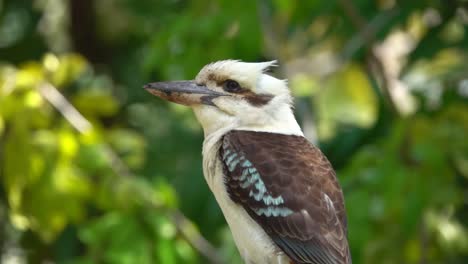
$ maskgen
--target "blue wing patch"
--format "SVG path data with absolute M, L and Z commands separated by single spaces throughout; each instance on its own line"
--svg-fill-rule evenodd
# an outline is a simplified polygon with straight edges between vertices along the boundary
M 233 130 L 227 133 L 223 138 L 219 154 L 223 167 L 226 189 L 232 201 L 242 206 L 246 211 L 264 230 L 278 247 L 295 263 L 332 264 L 350 264 L 351 260 L 346 235 L 346 219 L 342 193 L 331 165 L 321 152 L 307 141 L 304 137 L 261 132 Z
M 273 197 L 268 191 L 260 174 L 254 166 L 252 162 L 245 158 L 243 154 L 230 149 L 225 146 L 225 150 L 222 156 L 222 158 L 228 170 L 231 174 L 232 179 L 238 182 L 238 186 L 243 189 L 247 189 L 249 198 L 259 202 L 258 206 L 250 208 L 259 216 L 263 215 L 268 217 L 273 216 L 280 216 L 285 217 L 293 213 L 292 210 L 280 205 L 284 204 L 284 198 L 280 195 Z M 234 173 L 238 171 L 240 173 Z

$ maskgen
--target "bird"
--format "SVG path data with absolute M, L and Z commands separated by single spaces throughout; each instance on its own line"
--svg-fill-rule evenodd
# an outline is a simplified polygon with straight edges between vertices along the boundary
M 347 236 L 347 221 L 343 193 L 332 165 L 321 151 L 306 139 L 293 113 L 293 99 L 286 81 L 270 75 L 267 70 L 278 65 L 276 61 L 258 62 L 246 62 L 238 60 L 223 60 L 204 65 L 194 80 L 147 83 L 144 87 L 148 92 L 165 100 L 191 107 L 203 129 L 204 137 L 202 152 L 204 177 L 218 204 L 227 222 L 240 255 L 245 263 L 266 264 L 300 263 L 329 264 L 348 264 L 352 262 Z

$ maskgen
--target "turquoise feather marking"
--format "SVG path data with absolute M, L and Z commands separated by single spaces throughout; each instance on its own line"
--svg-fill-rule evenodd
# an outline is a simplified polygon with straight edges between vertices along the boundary
M 255 185 L 255 186 L 260 193 L 262 193 L 262 195 L 266 192 L 266 188 L 262 180 L 259 180 Z
M 249 196 L 249 197 L 253 197 L 256 201 L 260 201 L 261 200 L 261 196 L 264 194 L 260 193 L 256 194 L 251 190 L 250 189 Z
M 249 171 L 246 169 L 245 168 L 242 172 L 242 174 L 240 178 L 239 179 L 240 181 L 244 181 L 249 174 Z
M 239 155 L 236 153 L 234 153 L 229 156 L 228 157 L 226 161 L 226 164 L 230 165 L 229 164 Z
M 240 187 L 244 189 L 250 186 L 251 184 L 252 183 L 248 180 L 243 182 L 242 182 L 240 186 Z
M 229 165 L 228 170 L 231 172 L 233 172 L 235 168 L 238 164 L 243 158 L 244 157 L 239 157 L 241 158 L 234 159 Z
M 252 163 L 248 160 L 247 159 L 243 162 L 242 167 L 247 168 L 252 166 Z
M 257 172 L 251 174 L 251 178 L 247 180 L 249 181 L 249 182 L 253 184 L 255 182 L 259 180 L 260 180 L 260 174 Z
M 263 200 L 266 205 L 271 205 L 271 204 L 275 205 L 279 205 L 283 203 L 284 203 L 283 197 L 281 195 L 275 198 L 273 198 L 273 197 L 269 195 L 265 197 L 264 196 Z
M 223 155 L 223 160 L 225 160 L 227 156 L 232 152 L 230 151 L 229 149 L 225 151 Z
M 276 217 L 280 216 L 285 217 L 290 215 L 293 214 L 293 211 L 288 208 L 284 207 L 277 207 L 269 206 L 266 208 L 260 208 L 254 209 L 254 211 L 258 216 L 265 215 L 266 217 L 270 217 L 272 216 Z
M 253 209 L 257 215 L 264 215 L 268 217 L 273 216 L 287 216 L 293 213 L 289 208 L 278 206 L 284 203 L 284 199 L 281 195 L 276 197 L 267 194 L 267 189 L 259 173 L 252 163 L 243 156 L 229 150 L 226 150 L 223 155 L 223 160 L 225 160 L 228 170 L 232 173 L 239 165 L 243 168 L 242 173 L 236 180 L 240 180 L 240 187 L 244 189 L 251 187 L 253 184 L 256 191 L 252 189 L 249 192 L 249 197 L 251 197 L 257 201 L 262 201 L 268 207 Z
M 254 168 L 254 172 L 253 174 L 249 168 L 250 176 L 251 177 L 247 177 L 247 179 L 241 183 L 241 188 L 245 188 L 244 189 L 250 186 L 256 182 L 256 181 L 260 180 L 260 176 L 256 170 Z

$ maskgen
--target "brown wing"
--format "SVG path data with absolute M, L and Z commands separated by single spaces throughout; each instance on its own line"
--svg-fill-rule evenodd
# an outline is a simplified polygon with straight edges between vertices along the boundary
M 347 227 L 343 196 L 334 171 L 329 162 L 319 149 L 310 144 L 304 137 L 263 132 L 243 131 L 231 131 L 224 136 L 222 145 L 220 149 L 220 157 L 223 162 L 226 186 L 231 199 L 235 202 L 241 204 L 249 214 L 266 232 L 276 244 L 282 250 L 296 263 L 309 263 L 324 264 L 351 263 L 347 238 Z

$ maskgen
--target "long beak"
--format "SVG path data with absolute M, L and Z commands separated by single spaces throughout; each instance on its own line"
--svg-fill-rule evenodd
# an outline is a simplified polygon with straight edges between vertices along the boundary
M 214 105 L 212 101 L 215 97 L 229 95 L 208 89 L 206 86 L 196 84 L 194 81 L 171 81 L 169 82 L 159 82 L 149 83 L 144 86 L 144 90 L 145 89 L 152 94 L 162 98 L 169 101 L 185 105 L 204 104 L 210 105 Z

